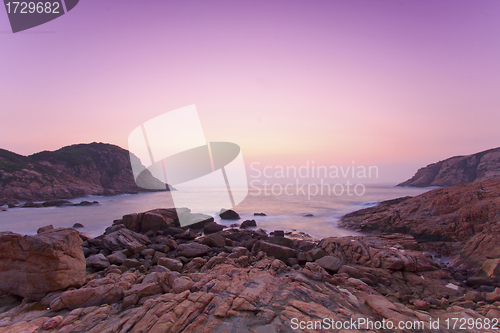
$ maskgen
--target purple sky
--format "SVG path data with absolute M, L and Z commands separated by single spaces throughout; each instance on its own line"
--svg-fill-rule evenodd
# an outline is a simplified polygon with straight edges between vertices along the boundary
M 208 141 L 233 141 L 241 146 L 246 164 L 257 161 L 265 165 L 303 165 L 308 159 L 324 165 L 359 164 L 380 166 L 382 180 L 401 181 L 412 175 L 418 167 L 455 155 L 472 153 L 500 146 L 500 1 L 245 1 L 82 1 L 69 13 L 52 22 L 12 35 L 5 10 L 0 9 L 0 147 L 23 154 L 55 149 L 74 143 L 98 141 L 113 143 L 126 148 L 129 133 L 140 124 L 162 113 L 195 103 Z

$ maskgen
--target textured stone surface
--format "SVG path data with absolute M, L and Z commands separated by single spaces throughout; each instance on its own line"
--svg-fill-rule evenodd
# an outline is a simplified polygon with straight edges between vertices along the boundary
M 29 235 L 22 236 L 18 234 L 6 232 L 0 233 L 0 290 L 30 299 L 37 300 L 41 299 L 49 292 L 72 286 L 79 287 L 84 283 L 86 262 L 81 247 L 82 242 L 77 231 L 73 229 L 54 229 L 33 236 Z

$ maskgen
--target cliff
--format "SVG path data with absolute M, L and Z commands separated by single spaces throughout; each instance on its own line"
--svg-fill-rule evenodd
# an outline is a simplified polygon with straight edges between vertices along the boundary
M 88 195 L 111 195 L 129 193 L 136 193 L 144 190 L 136 185 L 132 172 L 129 152 L 115 145 L 100 143 L 90 143 L 67 146 L 55 151 L 44 151 L 27 156 L 23 156 L 0 148 L 0 201 L 8 202 L 14 200 L 44 200 L 58 198 L 70 198 Z M 154 188 L 165 188 L 166 186 L 146 171 L 139 177 L 142 182 L 152 184 Z M 133 163 L 140 163 L 138 159 Z
M 415 197 L 403 198 L 399 202 L 384 204 L 361 210 L 345 215 L 340 222 L 340 226 L 351 228 L 366 232 L 398 233 L 409 234 L 426 247 L 447 256 L 451 256 L 454 261 L 453 265 L 464 269 L 478 268 L 485 259 L 500 258 L 500 249 L 497 245 L 500 241 L 500 180 L 492 180 L 458 185 L 446 188 L 432 190 Z
M 456 156 L 427 166 L 418 170 L 416 174 L 410 179 L 396 186 L 426 187 L 437 186 L 442 187 L 446 187 L 455 185 L 481 181 L 500 178 L 500 148 L 496 148 L 474 154 L 465 156 Z

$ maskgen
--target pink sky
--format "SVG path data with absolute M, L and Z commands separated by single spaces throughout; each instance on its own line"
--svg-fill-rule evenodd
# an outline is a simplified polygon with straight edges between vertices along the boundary
M 126 148 L 129 133 L 141 123 L 165 112 L 195 103 L 208 141 L 231 141 L 240 145 L 247 164 L 257 161 L 265 165 L 303 165 L 308 159 L 325 165 L 359 164 L 380 166 L 383 181 L 402 181 L 412 175 L 418 167 L 455 155 L 472 153 L 500 146 L 500 1 L 246 1 L 82 1 L 69 13 L 50 23 L 12 35 L 5 10 L 0 9 L 0 148 L 27 155 L 42 150 L 54 150 L 69 144 L 98 141 L 113 143 Z

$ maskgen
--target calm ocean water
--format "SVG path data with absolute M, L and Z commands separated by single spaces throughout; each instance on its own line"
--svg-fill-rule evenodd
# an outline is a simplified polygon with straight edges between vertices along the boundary
M 238 221 L 228 221 L 220 220 L 214 211 L 206 211 L 202 213 L 211 214 L 219 224 L 228 225 L 248 219 L 255 219 L 258 227 L 262 228 L 268 231 L 279 230 L 299 230 L 319 239 L 331 236 L 338 236 L 357 235 L 355 231 L 338 228 L 337 223 L 338 219 L 345 214 L 353 211 L 375 205 L 377 202 L 409 195 L 413 197 L 430 189 L 400 188 L 387 185 L 367 185 L 365 194 L 361 196 L 344 194 L 340 196 L 332 195 L 316 195 L 309 198 L 305 195 L 266 195 L 262 193 L 258 196 L 256 191 L 250 191 L 246 199 L 235 208 L 243 220 Z M 35 234 L 39 227 L 51 224 L 55 227 L 70 227 L 77 222 L 84 225 L 81 232 L 94 237 L 103 233 L 106 227 L 110 226 L 113 220 L 121 218 L 125 214 L 145 211 L 156 208 L 166 208 L 173 207 L 172 196 L 167 192 L 160 193 L 145 193 L 104 197 L 87 197 L 70 200 L 75 203 L 84 200 L 97 200 L 100 204 L 96 206 L 80 207 L 16 208 L 0 213 L 0 231 L 10 231 L 23 234 Z M 252 216 L 261 212 L 268 216 Z M 206 198 L 210 201 L 211 193 L 207 192 Z M 304 217 L 305 214 L 313 214 L 313 217 Z

